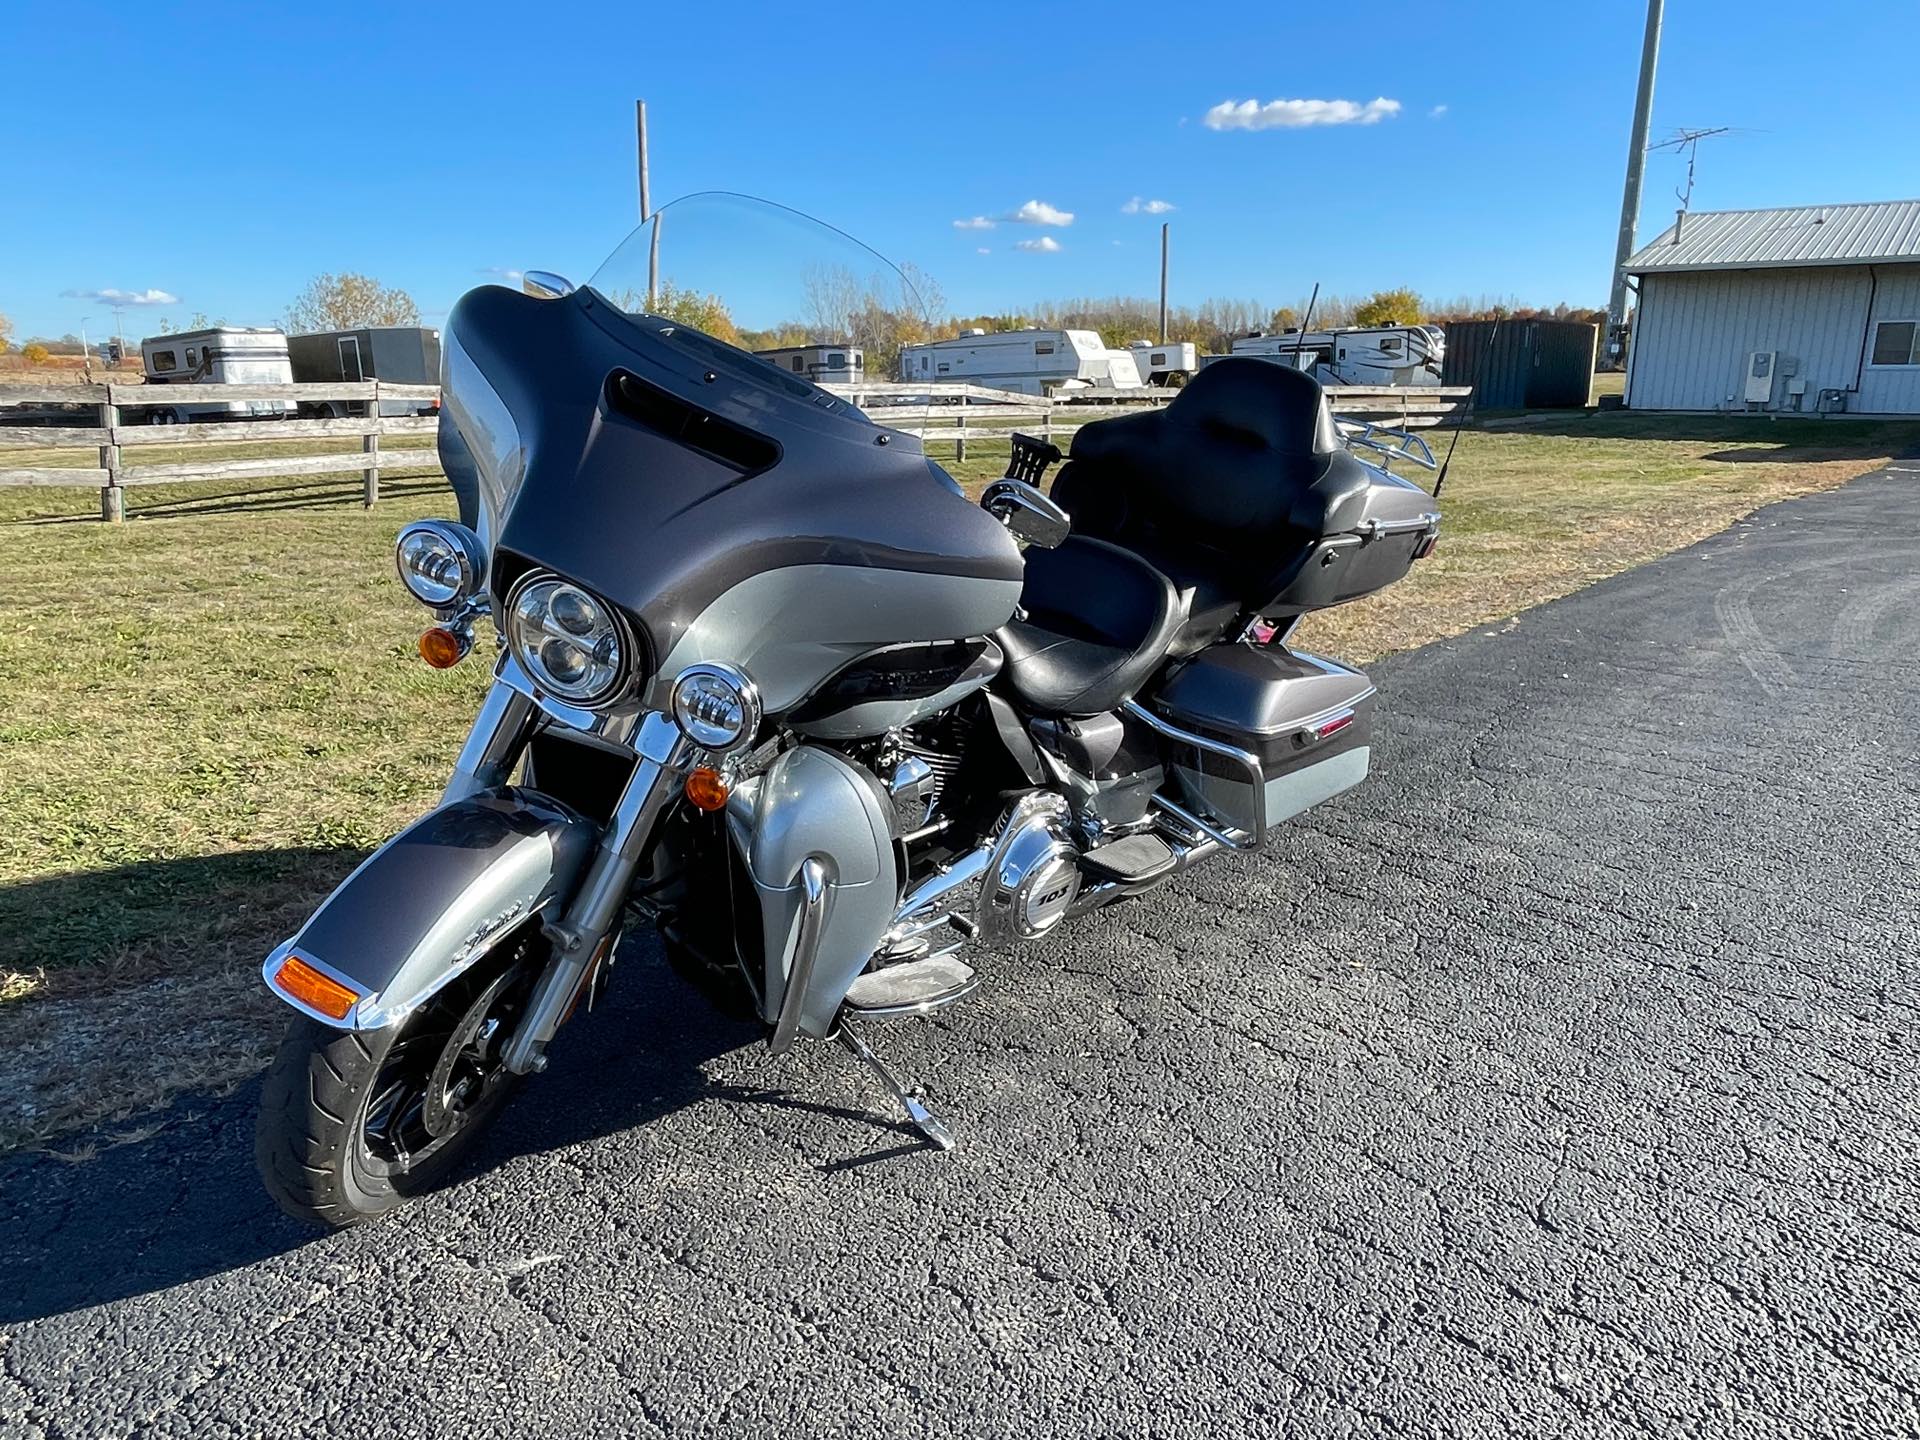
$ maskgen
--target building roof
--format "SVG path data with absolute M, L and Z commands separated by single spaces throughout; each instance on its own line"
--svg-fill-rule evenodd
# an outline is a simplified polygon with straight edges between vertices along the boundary
M 1920 199 L 1873 203 L 1691 213 L 1631 256 L 1624 269 L 1634 274 L 1791 267 L 1857 265 L 1886 261 L 1920 261 Z

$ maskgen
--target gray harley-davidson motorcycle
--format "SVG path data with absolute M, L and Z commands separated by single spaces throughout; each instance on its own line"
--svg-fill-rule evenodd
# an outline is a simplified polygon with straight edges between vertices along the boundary
M 664 207 L 581 289 L 548 274 L 467 294 L 446 324 L 440 449 L 463 519 L 410 524 L 396 545 L 400 579 L 435 614 L 420 651 L 437 665 L 463 659 L 484 616 L 501 636 L 494 680 L 438 807 L 372 854 L 263 965 L 267 985 L 298 1012 L 266 1079 L 256 1155 L 268 1188 L 291 1214 L 338 1226 L 384 1213 L 444 1174 L 604 979 L 624 933 L 645 922 L 683 973 L 754 1013 L 777 1053 L 807 1039 L 840 1041 L 883 1082 L 934 1146 L 950 1133 L 868 1048 L 867 1020 L 927 1014 L 969 995 L 996 950 L 1039 939 L 1091 907 L 1146 891 L 1215 853 L 1258 850 L 1275 824 L 1352 786 L 1367 773 L 1373 687 L 1362 673 L 1285 645 L 1298 617 L 1390 585 L 1434 546 L 1440 517 L 1429 493 L 1358 454 L 1430 456 L 1409 437 L 1339 428 L 1309 375 L 1257 358 L 1206 367 L 1166 408 L 1086 424 L 1047 494 L 1037 487 L 1060 452 L 1026 437 L 976 505 L 893 419 L 940 398 L 893 395 L 873 416 L 795 371 L 811 346 L 884 348 L 924 335 L 917 299 L 895 268 L 838 232 L 766 202 L 704 194 Z

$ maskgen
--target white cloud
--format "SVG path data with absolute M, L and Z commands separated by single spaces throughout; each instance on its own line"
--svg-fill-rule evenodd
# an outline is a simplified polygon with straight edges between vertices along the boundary
M 477 273 L 494 277 L 516 285 L 523 277 L 523 271 L 519 269 L 497 266 L 490 266 L 480 269 Z
M 960 230 L 987 230 L 995 228 L 996 222 L 992 219 L 983 215 L 978 215 L 965 219 L 957 219 L 952 222 L 954 228 Z
M 1062 227 L 1071 225 L 1074 219 L 1074 213 L 1061 210 L 1048 203 L 1035 200 L 1030 200 L 1002 218 L 1012 222 L 1048 226 Z
M 1034 253 L 1058 253 L 1062 248 L 1058 241 L 1050 236 L 1041 236 L 1036 238 L 1017 241 L 1016 248 L 1022 251 Z
M 1129 215 L 1142 214 L 1159 215 L 1173 212 L 1176 208 L 1172 203 L 1159 199 L 1144 199 L 1139 196 L 1133 196 L 1121 209 L 1121 213 Z
M 1402 107 L 1397 100 L 1380 97 L 1364 103 L 1348 100 L 1278 99 L 1262 103 L 1253 100 L 1221 102 L 1206 112 L 1203 123 L 1212 130 L 1258 130 L 1354 124 L 1371 125 L 1398 114 Z
M 1428 117 L 1432 119 L 1437 119 L 1445 116 L 1449 111 L 1449 106 L 1443 103 L 1433 106 L 1428 113 Z
M 991 253 L 990 247 L 981 246 L 983 247 L 977 247 L 976 252 L 977 254 L 986 255 Z
M 137 292 L 108 287 L 95 289 L 70 289 L 62 292 L 63 297 L 81 299 L 109 306 L 138 307 L 179 305 L 179 297 L 169 292 L 154 287 Z

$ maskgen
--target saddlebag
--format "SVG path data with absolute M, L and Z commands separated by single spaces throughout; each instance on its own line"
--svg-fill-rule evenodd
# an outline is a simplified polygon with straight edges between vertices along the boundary
M 1290 651 L 1281 645 L 1221 644 L 1200 652 L 1164 681 L 1150 703 L 1154 711 L 1179 728 L 1247 750 L 1258 758 L 1265 777 L 1265 821 L 1270 827 L 1358 783 L 1368 772 L 1374 687 L 1364 674 L 1319 657 Z M 1195 749 L 1176 748 L 1172 771 L 1186 802 L 1237 830 L 1251 833 L 1257 821 L 1251 778 L 1239 765 Z

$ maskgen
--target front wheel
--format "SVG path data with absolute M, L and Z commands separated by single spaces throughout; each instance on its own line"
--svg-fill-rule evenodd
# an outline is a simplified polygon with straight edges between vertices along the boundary
M 290 1216 L 337 1228 L 379 1217 L 442 1181 L 506 1101 L 520 1078 L 505 1069 L 500 1055 L 538 975 L 537 945 L 510 946 L 507 964 L 487 966 L 451 984 L 398 1024 L 374 1032 L 343 1031 L 302 1016 L 293 1021 L 266 1076 L 256 1131 L 255 1159 L 268 1191 Z

